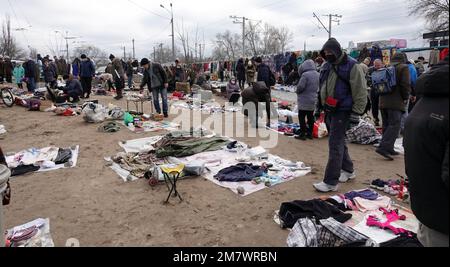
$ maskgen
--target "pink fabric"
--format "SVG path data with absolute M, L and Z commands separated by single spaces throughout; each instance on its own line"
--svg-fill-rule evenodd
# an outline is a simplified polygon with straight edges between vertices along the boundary
M 412 235 L 411 234 L 411 232 L 405 229 L 401 228 L 397 228 L 391 225 L 392 222 L 399 221 L 399 220 L 403 221 L 407 220 L 405 215 L 400 216 L 398 210 L 392 211 L 387 211 L 387 210 L 383 208 L 379 209 L 384 213 L 387 219 L 387 221 L 383 223 L 382 223 L 380 219 L 373 215 L 368 218 L 367 222 L 367 226 L 372 227 L 379 227 L 379 228 L 392 231 L 395 235 L 406 234 Z
M 392 201 L 389 197 L 383 196 L 375 200 L 368 200 L 358 197 L 354 199 L 355 204 L 358 209 L 362 212 L 364 213 L 370 211 L 375 211 L 380 209 L 381 208 L 390 209 Z

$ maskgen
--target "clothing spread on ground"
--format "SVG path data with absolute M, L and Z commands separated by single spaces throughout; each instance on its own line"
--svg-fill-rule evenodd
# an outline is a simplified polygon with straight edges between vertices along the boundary
M 391 198 L 381 195 L 370 189 L 364 189 L 333 196 L 325 196 L 318 199 L 306 201 L 296 201 L 283 203 L 274 220 L 283 228 L 292 229 L 287 241 L 289 247 L 341 247 L 350 246 L 354 247 L 389 246 L 422 246 L 418 242 L 416 234 L 420 224 L 412 212 L 394 204 Z
M 79 146 L 73 146 L 75 147 L 68 148 L 48 147 L 40 149 L 33 148 L 27 149 L 6 157 L 6 159 L 8 166 L 11 170 L 13 177 L 22 175 L 31 172 L 43 172 L 66 168 L 71 168 L 76 167 L 79 153 Z
M 6 246 L 9 247 L 54 247 L 54 243 L 51 236 L 50 231 L 50 219 L 38 219 L 31 222 L 13 228 L 6 231 Z
M 164 163 L 185 164 L 187 173 L 188 168 L 195 170 L 203 170 L 202 174 L 196 173 L 196 176 L 202 176 L 208 180 L 222 187 L 227 188 L 238 194 L 246 196 L 268 187 L 277 185 L 308 174 L 312 170 L 301 162 L 291 162 L 270 154 L 262 147 L 250 148 L 244 144 L 225 137 L 218 137 L 211 133 L 199 130 L 192 132 L 175 132 L 162 136 L 129 141 L 119 144 L 125 149 L 125 153 L 120 153 L 113 157 L 105 159 L 109 162 L 111 168 L 126 182 L 143 178 L 150 172 L 154 173 L 156 168 Z

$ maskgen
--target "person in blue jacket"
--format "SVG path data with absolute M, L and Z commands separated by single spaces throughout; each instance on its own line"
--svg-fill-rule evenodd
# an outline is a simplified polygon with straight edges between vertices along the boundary
M 82 85 L 83 89 L 83 93 L 81 97 L 81 98 L 85 98 L 89 99 L 91 94 L 93 77 L 95 77 L 95 67 L 92 61 L 84 54 L 82 55 L 81 55 L 80 76 L 80 81 Z

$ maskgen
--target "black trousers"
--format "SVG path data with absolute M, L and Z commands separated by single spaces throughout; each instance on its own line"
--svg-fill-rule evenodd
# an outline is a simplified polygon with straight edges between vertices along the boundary
M 81 80 L 80 80 L 83 90 L 83 97 L 89 97 L 91 93 L 92 87 L 92 82 L 93 78 L 91 77 L 81 77 Z
M 312 136 L 314 127 L 315 120 L 314 119 L 314 111 L 306 111 L 300 110 L 299 113 L 299 118 L 301 130 L 301 134 L 304 136 Z
M 372 111 L 373 119 L 374 117 L 375 121 L 380 121 L 379 116 L 380 111 L 379 106 L 379 100 L 380 96 L 372 89 L 371 91 L 371 95 Z

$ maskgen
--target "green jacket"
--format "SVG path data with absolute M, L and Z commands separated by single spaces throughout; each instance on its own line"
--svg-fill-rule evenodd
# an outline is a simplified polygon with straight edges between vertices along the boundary
M 362 68 L 359 64 L 355 64 L 351 71 L 350 78 L 351 92 L 352 90 L 353 106 L 352 111 L 357 114 L 363 114 L 366 110 L 368 98 L 368 94 L 367 81 L 364 72 Z M 330 97 L 334 97 L 335 93 L 335 88 L 338 77 L 334 71 L 331 71 L 326 82 L 324 82 L 321 88 L 321 100 L 322 106 L 324 106 L 327 98 Z M 347 56 L 344 52 L 343 54 L 336 63 L 337 64 L 341 63 L 345 56 Z

